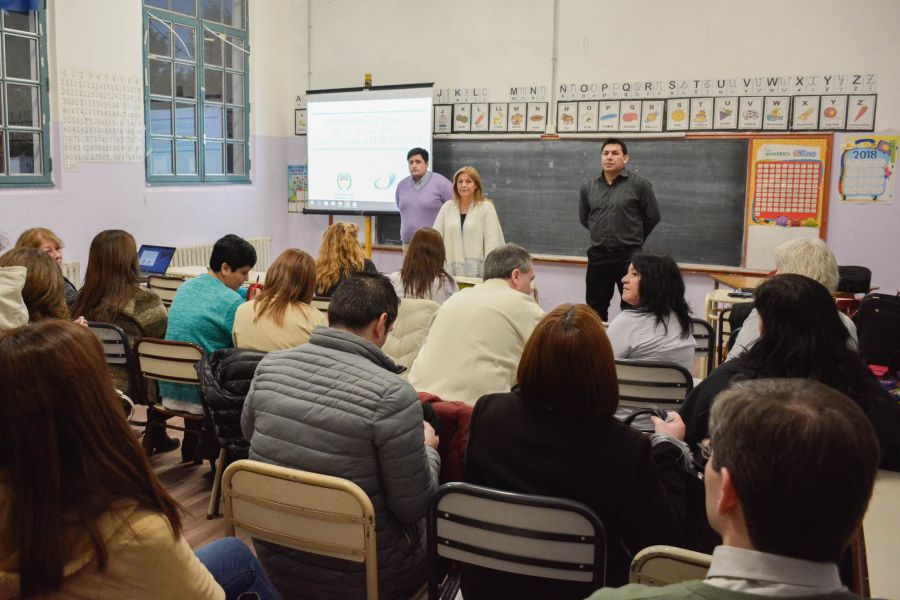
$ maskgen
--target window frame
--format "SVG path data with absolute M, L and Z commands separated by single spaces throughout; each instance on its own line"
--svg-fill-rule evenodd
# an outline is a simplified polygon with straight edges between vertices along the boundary
M 200 13 L 202 7 L 200 1 L 195 2 L 197 16 L 190 16 L 142 3 L 143 15 L 143 64 L 145 128 L 145 180 L 148 185 L 207 185 L 250 184 L 250 118 L 249 78 L 250 68 L 249 23 L 249 0 L 245 0 L 243 18 L 247 28 L 243 30 L 203 19 Z M 175 174 L 153 175 L 151 169 L 152 151 L 151 102 L 155 100 L 165 100 L 175 105 L 178 101 L 173 87 L 171 96 L 151 95 L 149 87 L 150 32 L 150 21 L 156 18 L 179 25 L 196 29 L 195 40 L 195 131 L 197 142 L 196 163 L 197 173 L 193 175 L 179 175 Z M 244 157 L 244 174 L 205 174 L 206 161 L 205 152 L 207 141 L 205 118 L 206 107 L 205 90 L 205 36 L 210 35 L 204 27 L 224 36 L 239 37 L 243 42 L 243 99 Z M 177 151 L 176 115 L 172 113 L 173 171 L 176 171 Z M 224 140 L 227 126 L 225 91 L 223 81 L 223 116 L 222 123 Z M 223 170 L 227 160 L 227 149 L 223 149 Z M 228 71 L 224 65 L 216 68 L 224 72 Z M 171 59 L 173 65 L 178 62 L 174 55 Z
M 40 131 L 42 137 L 41 150 L 42 174 L 0 174 L 0 188 L 26 188 L 53 187 L 52 174 L 52 161 L 50 150 L 50 138 L 49 81 L 49 70 L 47 50 L 46 0 L 44 0 L 36 10 L 28 12 L 36 12 L 36 34 L 32 35 L 38 44 L 38 82 L 40 107 L 40 127 L 36 129 L 24 129 L 14 128 L 13 131 Z M 10 167 L 8 134 L 10 130 L 8 122 L 8 95 L 3 87 L 2 92 L 2 103 L 0 103 L 0 137 L 6 133 L 3 148 L 3 159 L 8 173 Z M 5 64 L 6 58 L 4 49 L 2 56 L 3 63 L 2 76 L 0 78 L 0 85 L 7 83 Z M 19 81 L 13 78 L 13 82 Z

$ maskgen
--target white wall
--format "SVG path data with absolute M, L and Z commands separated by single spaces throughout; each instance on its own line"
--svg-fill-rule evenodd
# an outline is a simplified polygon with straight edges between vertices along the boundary
M 293 245 L 315 252 L 328 218 L 286 213 L 286 165 L 305 163 L 305 138 L 293 136 L 293 101 L 308 88 L 359 86 L 364 73 L 373 73 L 376 85 L 434 81 L 437 87 L 489 88 L 489 100 L 506 101 L 509 86 L 552 83 L 553 2 L 549 0 L 508 0 L 411 3 L 399 0 L 251 0 L 251 185 L 226 186 L 146 186 L 143 162 L 82 164 L 76 173 L 61 170 L 58 73 L 60 67 L 142 76 L 141 11 L 139 0 L 50 0 L 48 12 L 53 189 L 0 191 L 3 217 L 0 232 L 13 239 L 24 228 L 41 224 L 55 230 L 67 242 L 67 257 L 85 262 L 90 239 L 102 228 L 119 227 L 132 231 L 140 242 L 187 244 L 210 241 L 227 232 L 272 236 L 274 253 Z M 893 0 L 859 0 L 851 6 L 837 0 L 808 3 L 776 1 L 685 0 L 675 3 L 641 0 L 624 3 L 607 0 L 559 0 L 559 81 L 584 81 L 723 77 L 772 74 L 869 72 L 878 74 L 877 130 L 900 129 L 900 37 L 900 3 Z M 891 294 L 900 286 L 900 267 L 896 266 L 895 231 L 900 220 L 900 206 L 844 206 L 831 199 L 827 236 L 841 263 L 871 265 L 875 283 Z M 537 269 L 543 307 L 584 299 L 583 266 L 540 264 Z M 697 312 L 711 284 L 707 277 L 687 276 L 689 298 Z M 375 261 L 384 271 L 399 267 L 397 253 L 377 252 Z

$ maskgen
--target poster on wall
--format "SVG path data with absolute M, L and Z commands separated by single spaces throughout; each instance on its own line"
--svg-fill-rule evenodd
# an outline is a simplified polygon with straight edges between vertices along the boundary
M 490 103 L 490 118 L 489 131 L 494 132 L 505 132 L 508 128 L 508 103 Z
M 715 101 L 713 113 L 714 117 L 713 122 L 713 128 L 719 130 L 732 130 L 737 128 L 738 123 L 737 114 L 739 101 L 737 97 L 717 97 Z
M 857 130 L 870 131 L 874 129 L 876 95 L 849 95 L 848 105 L 846 129 L 851 130 Z
M 489 103 L 473 103 L 471 106 L 471 116 L 472 120 L 471 127 L 471 131 L 476 132 L 484 132 L 488 131 L 489 119 Z
M 557 133 L 570 132 L 575 132 L 578 130 L 577 125 L 577 120 L 578 102 L 559 102 L 557 105 Z
M 688 129 L 689 119 L 689 99 L 671 99 L 667 101 L 667 114 L 666 131 L 684 131 Z
M 790 105 L 790 97 L 786 96 L 771 96 L 765 98 L 763 128 L 765 130 L 788 130 L 788 116 Z
M 599 102 L 594 101 L 578 102 L 578 131 L 598 131 L 598 122 Z
M 689 128 L 692 130 L 708 130 L 712 128 L 712 120 L 713 98 L 692 98 L 690 104 L 691 111 L 690 114 L 691 118 Z
M 548 104 L 545 102 L 529 102 L 527 105 L 527 123 L 526 130 L 529 132 L 543 133 L 546 131 L 547 117 L 547 108 Z
M 452 105 L 434 105 L 434 134 L 447 134 L 451 133 L 452 109 Z
M 841 200 L 846 202 L 887 204 L 893 201 L 898 143 L 900 138 L 897 134 L 848 134 L 840 135 L 836 145 L 840 153 L 840 172 L 838 182 L 838 193 Z
M 792 119 L 791 129 L 796 130 L 814 130 L 818 128 L 819 100 L 821 99 L 817 96 L 793 96 Z
M 641 118 L 642 102 L 638 100 L 626 100 L 621 102 L 620 109 L 619 131 L 630 131 L 635 132 L 640 130 Z
M 641 132 L 661 132 L 663 128 L 664 100 L 649 100 L 643 102 L 642 109 Z
M 526 131 L 526 118 L 527 110 L 526 103 L 509 103 L 509 121 L 508 130 L 511 132 L 522 132 Z
M 453 132 L 467 132 L 471 130 L 471 121 L 470 117 L 471 109 L 471 104 L 455 104 L 453 107 Z
M 306 165 L 287 165 L 288 193 L 288 213 L 300 213 L 306 205 L 308 184 L 307 169 Z
M 620 105 L 619 101 L 605 101 L 600 103 L 598 122 L 598 129 L 602 131 L 614 131 L 618 130 Z
M 823 95 L 820 101 L 820 129 L 827 130 L 844 129 L 846 125 L 847 101 L 848 99 L 846 95 Z
M 764 101 L 764 97 L 740 97 L 739 110 L 738 129 L 745 130 L 757 130 L 762 128 L 763 119 Z
M 749 178 L 750 220 L 753 224 L 789 227 L 820 227 L 822 206 L 824 195 L 825 158 L 827 150 L 827 138 L 761 138 L 751 140 L 751 170 Z
M 295 109 L 295 135 L 305 135 L 307 132 L 307 109 Z

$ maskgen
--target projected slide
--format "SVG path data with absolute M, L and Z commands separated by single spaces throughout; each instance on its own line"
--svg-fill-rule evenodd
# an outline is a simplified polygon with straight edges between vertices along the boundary
M 406 153 L 410 148 L 421 147 L 431 151 L 432 109 L 432 88 L 379 89 L 321 93 L 310 92 L 308 99 L 308 127 L 307 140 L 309 173 L 308 212 L 397 212 L 394 196 L 397 183 L 408 175 Z

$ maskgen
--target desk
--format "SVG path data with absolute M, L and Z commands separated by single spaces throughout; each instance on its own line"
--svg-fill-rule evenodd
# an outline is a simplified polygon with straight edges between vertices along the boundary
M 714 329 L 715 346 L 713 360 L 716 367 L 721 361 L 723 352 L 722 348 L 723 344 L 725 322 L 722 317 L 722 313 L 734 304 L 753 302 L 753 298 L 747 298 L 733 297 L 729 296 L 730 290 L 722 289 L 715 289 L 707 295 L 705 301 L 705 320 L 712 325 Z
M 202 266 L 182 266 L 180 267 L 171 267 L 167 270 L 166 275 L 172 277 L 193 278 L 208 272 L 208 267 Z M 251 271 L 249 272 L 248 283 L 255 283 L 259 277 L 259 283 L 265 283 L 266 271 Z
M 723 284 L 731 288 L 738 289 L 738 288 L 750 290 L 755 290 L 766 278 L 766 276 L 760 275 L 721 274 L 710 274 L 709 276 L 714 280 L 714 290 L 719 290 L 719 284 Z
M 873 495 L 863 521 L 863 529 L 865 541 L 870 590 L 871 597 L 897 598 L 900 591 L 900 571 L 897 567 L 900 554 L 900 521 L 897 517 L 897 508 L 900 504 L 900 473 L 879 470 L 875 484 Z

